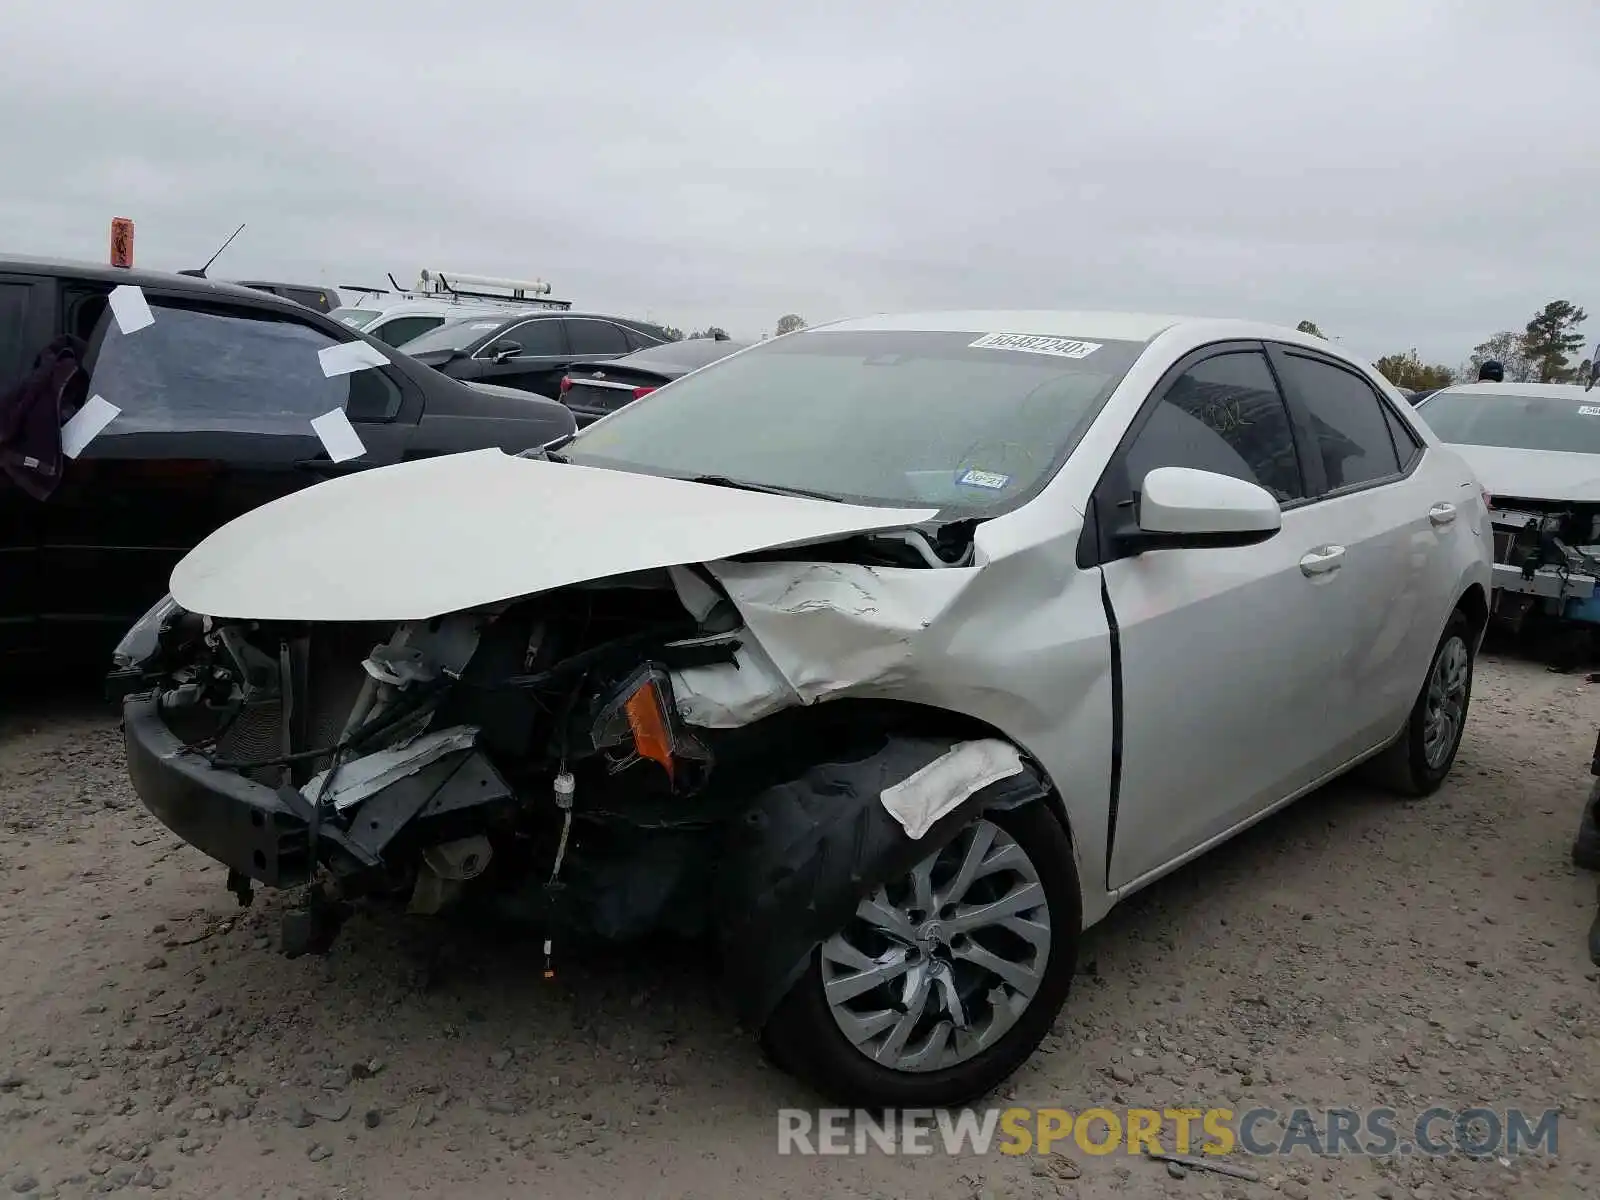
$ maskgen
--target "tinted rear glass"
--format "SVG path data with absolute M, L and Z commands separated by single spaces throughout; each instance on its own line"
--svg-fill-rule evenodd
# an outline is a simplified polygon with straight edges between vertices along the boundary
M 1539 450 L 1600 454 L 1600 388 L 1587 393 L 1575 387 L 1567 393 L 1553 396 L 1535 396 L 1481 392 L 1436 392 L 1415 410 L 1445 443 Z
M 983 331 L 953 333 L 916 331 L 808 331 L 763 343 L 645 397 L 582 433 L 563 451 L 576 461 L 683 477 L 708 475 L 873 504 L 995 511 L 1014 505 L 1049 477 L 1142 349 L 1143 342 L 1078 342 L 1067 338 L 987 338 Z

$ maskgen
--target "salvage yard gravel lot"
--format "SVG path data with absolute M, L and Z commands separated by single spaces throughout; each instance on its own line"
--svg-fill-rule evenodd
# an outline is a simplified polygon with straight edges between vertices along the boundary
M 538 942 L 391 916 L 353 918 L 329 957 L 286 961 L 273 949 L 286 897 L 261 893 L 243 910 L 223 888 L 224 871 L 172 837 L 137 804 L 125 779 L 115 718 L 91 701 L 10 697 L 0 708 L 0 1195 L 72 1196 L 113 1191 L 188 1197 L 607 1196 L 779 1197 L 1359 1197 L 1570 1196 L 1600 1194 L 1600 979 L 1583 950 L 1596 884 L 1567 861 L 1600 715 L 1596 685 L 1505 654 L 1481 660 L 1469 728 L 1452 778 L 1434 798 L 1402 803 L 1352 781 L 1334 784 L 1128 902 L 1088 938 L 1072 997 L 1047 1043 L 995 1104 L 1357 1108 L 1560 1108 L 1559 1154 L 1514 1160 L 1317 1158 L 1252 1159 L 1259 1183 L 1196 1173 L 1177 1179 L 1159 1163 L 1067 1149 L 1050 1157 L 779 1157 L 776 1111 L 818 1101 L 769 1066 L 720 1006 L 714 977 L 691 950 L 557 958 L 557 978 L 546 981 Z

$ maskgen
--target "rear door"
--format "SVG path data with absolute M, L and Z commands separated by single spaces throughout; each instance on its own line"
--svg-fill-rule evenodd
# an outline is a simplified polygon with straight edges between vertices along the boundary
M 145 290 L 155 323 L 125 335 L 108 314 L 101 318 L 90 353 L 91 389 L 122 411 L 73 463 L 45 511 L 41 556 L 44 615 L 53 626 L 77 626 L 90 644 L 118 635 L 166 591 L 171 569 L 186 552 L 217 527 L 262 503 L 335 474 L 401 460 L 420 416 L 422 398 L 415 387 L 391 366 L 326 376 L 318 352 L 349 338 L 347 329 L 316 315 Z M 359 458 L 335 464 L 309 421 L 334 410 L 344 410 L 366 450 Z
M 1197 352 L 1173 367 L 1134 422 L 1094 495 L 1097 551 L 1116 631 L 1122 686 L 1120 778 L 1107 883 L 1114 888 L 1132 885 L 1218 837 L 1310 781 L 1328 754 L 1326 681 L 1347 650 L 1335 617 L 1341 606 L 1359 602 L 1334 571 L 1320 571 L 1312 558 L 1326 538 L 1309 499 L 1296 431 L 1260 343 L 1228 343 Z M 1135 520 L 1144 475 L 1159 466 L 1187 466 L 1244 478 L 1272 491 L 1283 507 L 1282 528 L 1273 538 L 1249 547 L 1127 551 L 1111 534 Z
M 1371 381 L 1351 365 L 1300 347 L 1273 344 L 1268 348 L 1289 402 L 1307 427 L 1314 449 L 1307 464 L 1317 517 L 1327 543 L 1341 549 L 1341 571 L 1356 602 L 1336 615 L 1349 649 L 1330 683 L 1328 719 L 1336 725 L 1347 758 L 1395 734 L 1414 703 L 1455 595 L 1450 539 L 1468 527 L 1467 496 L 1437 455 L 1427 456 Z
M 44 505 L 19 489 L 4 472 L 0 472 L 0 657 L 34 649 L 38 600 L 38 546 Z M 0 396 L 18 386 L 31 366 L 34 357 L 56 333 L 51 318 L 53 281 L 32 276 L 0 274 Z

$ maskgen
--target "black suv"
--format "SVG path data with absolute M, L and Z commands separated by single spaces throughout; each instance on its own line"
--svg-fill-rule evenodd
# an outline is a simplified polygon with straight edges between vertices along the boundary
M 402 345 L 403 352 L 455 379 L 483 381 L 555 398 L 563 377 L 574 367 L 615 359 L 647 347 L 661 345 L 673 340 L 667 329 L 640 321 L 586 313 L 552 312 L 547 309 L 508 314 L 468 317 L 450 321 Z
M 77 399 L 99 395 L 122 411 L 65 469 L 49 498 L 37 501 L 0 469 L 0 663 L 29 651 L 76 651 L 103 656 L 132 623 L 162 597 L 175 562 L 213 530 L 252 507 L 332 475 L 419 457 L 495 446 L 515 453 L 573 432 L 574 417 L 563 405 L 515 390 L 459 383 L 295 301 L 228 283 L 96 264 L 0 258 L 0 424 L 41 351 L 63 333 L 82 340 L 87 381 L 78 378 Z M 359 457 L 333 463 L 309 420 L 342 407 L 365 449 Z M 140 287 L 155 321 L 125 334 L 108 310 L 108 295 L 119 283 Z M 325 375 L 319 351 L 357 341 L 378 349 L 383 363 L 344 374 Z

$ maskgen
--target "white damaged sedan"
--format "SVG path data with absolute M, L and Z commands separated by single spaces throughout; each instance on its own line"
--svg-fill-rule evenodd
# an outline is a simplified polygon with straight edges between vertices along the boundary
M 1365 759 L 1402 792 L 1431 793 L 1450 772 L 1465 721 L 1491 577 L 1491 531 L 1478 482 L 1379 375 L 1317 337 L 1243 322 L 1090 313 L 975 311 L 849 320 L 768 341 L 682 377 L 571 438 L 515 458 L 493 450 L 427 459 L 330 480 L 250 512 L 208 537 L 173 572 L 170 597 L 129 633 L 117 655 L 129 772 L 142 801 L 173 831 L 228 867 L 231 889 L 306 886 L 307 905 L 285 931 L 290 952 L 325 948 L 350 900 L 518 915 L 561 948 L 673 932 L 720 943 L 729 996 L 777 1062 L 845 1103 L 935 1107 L 967 1101 L 1001 1083 L 1040 1043 L 1067 997 L 1080 935 L 1123 897 Z

